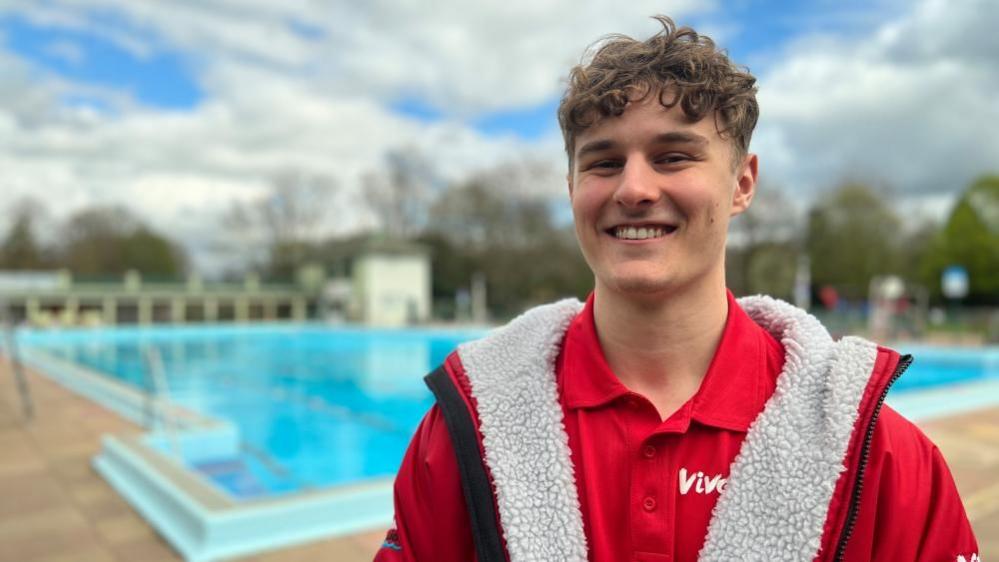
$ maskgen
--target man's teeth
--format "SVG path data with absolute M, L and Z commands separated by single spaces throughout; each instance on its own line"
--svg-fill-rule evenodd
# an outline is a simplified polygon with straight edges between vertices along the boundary
M 667 229 L 660 227 L 626 227 L 622 226 L 615 229 L 614 234 L 616 238 L 630 240 L 641 240 L 651 238 L 659 238 L 667 235 Z

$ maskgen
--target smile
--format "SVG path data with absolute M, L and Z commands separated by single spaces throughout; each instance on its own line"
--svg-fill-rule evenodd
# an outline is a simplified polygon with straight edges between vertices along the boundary
M 620 240 L 642 240 L 663 238 L 676 230 L 676 226 L 664 225 L 649 225 L 645 226 L 618 226 L 607 230 L 608 233 Z

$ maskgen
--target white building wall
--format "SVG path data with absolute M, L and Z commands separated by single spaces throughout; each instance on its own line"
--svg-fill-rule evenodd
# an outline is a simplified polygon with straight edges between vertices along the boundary
M 375 325 L 386 326 L 404 326 L 414 321 L 419 322 L 429 320 L 431 304 L 431 275 L 429 258 L 424 255 L 407 255 L 369 254 L 358 258 L 354 265 L 355 288 L 361 296 L 361 315 L 364 322 Z

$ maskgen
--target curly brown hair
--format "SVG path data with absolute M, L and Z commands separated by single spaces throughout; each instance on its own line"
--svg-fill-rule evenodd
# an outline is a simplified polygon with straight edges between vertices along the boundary
M 566 91 L 561 100 L 558 115 L 571 171 L 576 136 L 606 117 L 620 116 L 630 101 L 639 101 L 654 92 L 662 105 L 668 109 L 678 104 L 688 119 L 695 122 L 712 113 L 719 136 L 734 139 L 736 164 L 747 154 L 750 141 L 759 113 L 756 97 L 756 80 L 746 68 L 734 65 L 725 52 L 718 49 L 712 39 L 686 27 L 678 28 L 670 17 L 654 16 L 664 28 L 644 42 L 624 35 L 610 35 L 598 41 L 587 52 L 595 51 L 588 63 L 584 62 L 571 69 Z

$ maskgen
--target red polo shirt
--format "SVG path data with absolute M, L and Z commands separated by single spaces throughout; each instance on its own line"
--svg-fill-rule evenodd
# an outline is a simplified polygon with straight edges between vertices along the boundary
M 722 338 L 697 393 L 664 421 L 655 408 L 645 397 L 626 388 L 611 371 L 599 345 L 592 312 L 592 297 L 568 331 L 558 373 L 567 430 L 576 474 L 585 527 L 593 561 L 680 562 L 695 561 L 704 540 L 711 513 L 749 427 L 775 389 L 775 382 L 784 361 L 781 345 L 747 316 L 729 293 L 729 312 Z
M 781 345 L 746 315 L 729 292 L 729 312 L 722 337 L 698 393 L 664 421 L 649 400 L 625 387 L 611 371 L 600 347 L 593 319 L 593 295 L 568 329 L 556 370 L 591 561 L 694 562 L 704 540 L 712 511 L 749 426 L 773 392 L 784 359 Z M 435 405 L 420 425 L 400 468 L 395 487 L 396 526 L 376 556 L 376 561 L 410 560 L 444 562 L 467 562 L 475 558 L 455 457 L 443 419 Z

